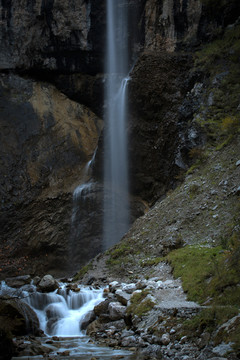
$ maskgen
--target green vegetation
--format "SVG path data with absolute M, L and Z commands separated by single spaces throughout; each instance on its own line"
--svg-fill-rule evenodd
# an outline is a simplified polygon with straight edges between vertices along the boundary
M 133 254 L 135 252 L 134 251 L 133 247 L 129 244 L 122 242 L 118 243 L 120 244 L 115 245 L 113 249 L 110 249 L 107 253 L 109 256 L 108 260 L 106 261 L 107 265 L 112 266 L 117 266 L 122 264 L 123 263 L 127 263 L 129 260 L 129 255 Z
M 184 289 L 187 293 L 190 300 L 196 301 L 202 304 L 206 303 L 209 306 L 197 315 L 183 324 L 183 335 L 192 336 L 201 335 L 204 331 L 212 333 L 221 325 L 239 314 L 240 300 L 240 232 L 236 221 L 235 225 L 231 225 L 226 232 L 226 236 L 221 239 L 222 246 L 218 246 L 214 248 L 210 248 L 203 245 L 188 246 L 173 251 L 166 257 L 173 268 L 174 277 L 181 277 Z M 240 351 L 240 319 L 236 317 L 236 320 L 229 330 L 223 329 L 216 334 L 213 339 L 215 344 L 219 344 L 223 341 L 228 342 L 233 342 L 235 351 Z
M 223 65 L 223 61 L 225 65 L 229 62 L 237 65 L 240 52 L 240 24 L 234 27 L 226 30 L 223 36 L 221 34 L 221 38 L 214 41 L 208 44 L 204 45 L 200 51 L 196 52 L 195 57 L 195 66 L 204 69 L 202 70 L 207 70 L 212 74 L 219 70 L 219 66 Z M 236 69 L 230 69 L 233 71 L 237 71 L 237 67 Z M 236 81 L 233 82 L 236 83 Z
M 127 309 L 127 314 L 129 315 L 131 314 L 141 317 L 151 310 L 154 306 L 155 304 L 150 298 L 146 298 L 149 293 L 149 291 L 148 290 L 144 290 L 142 291 L 134 294 L 131 298 L 131 304 Z
M 106 262 L 107 265 L 112 268 L 114 267 L 119 269 L 119 267 L 130 264 L 137 260 L 134 258 L 140 254 L 142 250 L 142 249 L 140 244 L 139 243 L 136 250 L 136 242 L 132 239 L 131 238 L 126 241 L 124 239 L 117 244 L 112 248 L 105 253 L 109 256 Z
M 223 249 L 222 246 L 211 248 L 199 245 L 191 246 L 187 246 L 183 248 L 175 250 L 168 254 L 167 258 L 173 268 L 175 278 L 176 277 L 181 277 L 183 285 L 183 288 L 188 294 L 189 299 L 203 304 L 207 299 L 209 304 L 226 306 L 224 305 L 240 306 L 240 288 L 238 285 L 240 281 L 240 242 L 239 233 L 235 232 L 234 231 L 228 242 L 227 249 Z
M 209 86 L 206 95 L 205 104 L 195 116 L 196 122 L 202 127 L 208 138 L 208 143 L 215 146 L 217 150 L 220 150 L 231 142 L 236 134 L 240 132 L 240 118 L 238 109 L 240 94 L 240 69 L 239 65 L 240 49 L 240 25 L 236 25 L 226 30 L 224 34 L 220 38 L 205 45 L 201 49 L 195 53 L 195 68 L 209 75 Z M 225 1 L 205 0 L 204 3 L 215 7 L 216 3 L 225 3 Z M 187 171 L 190 173 L 201 164 L 197 158 L 192 167 Z
M 93 269 L 93 265 L 92 262 L 89 262 L 89 263 L 82 267 L 76 275 L 74 276 L 73 281 L 77 281 L 81 279 L 89 270 Z
M 210 248 L 209 247 L 194 245 L 196 246 L 187 246 L 180 249 L 174 250 L 171 253 L 167 255 L 167 259 L 173 268 L 175 278 L 181 277 L 184 291 L 186 291 L 190 300 L 197 301 L 203 303 L 206 299 L 208 295 L 207 293 L 208 291 L 209 281 L 218 268 L 220 260 L 222 260 L 223 256 L 222 247 Z
M 198 315 L 191 319 L 184 322 L 183 327 L 183 335 L 187 335 L 189 338 L 199 336 L 204 332 L 213 333 L 216 329 L 218 327 L 234 317 L 239 314 L 239 308 L 229 306 L 219 307 L 214 306 L 214 307 L 207 308 L 201 311 Z M 227 331 L 227 332 L 223 330 L 218 332 L 214 337 L 214 341 L 215 345 L 219 344 L 223 341 L 227 343 L 233 341 L 235 350 L 239 351 L 240 347 L 240 319 L 234 325 L 231 330 Z
M 157 265 L 162 261 L 164 260 L 163 257 L 154 257 L 154 258 L 142 260 L 140 263 L 141 266 L 144 267 L 156 266 Z

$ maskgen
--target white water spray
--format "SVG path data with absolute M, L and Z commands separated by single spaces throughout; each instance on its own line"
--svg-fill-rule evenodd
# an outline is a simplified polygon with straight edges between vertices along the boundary
M 126 121 L 127 115 L 127 84 L 129 79 L 127 75 L 129 70 L 128 61 L 128 19 L 127 4 L 120 0 L 107 0 L 107 50 L 106 69 L 107 77 L 106 84 L 105 101 L 106 105 L 105 118 L 104 163 L 104 223 L 103 246 L 104 250 L 108 248 L 119 241 L 129 227 L 129 208 L 128 185 L 128 168 L 127 145 L 127 125 Z

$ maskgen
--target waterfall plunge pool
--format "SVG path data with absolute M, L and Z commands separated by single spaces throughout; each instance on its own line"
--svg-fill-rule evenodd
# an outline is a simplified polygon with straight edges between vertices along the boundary
M 41 337 L 26 337 L 23 343 L 31 349 L 32 343 L 39 343 L 39 354 L 32 354 L 30 350 L 28 355 L 25 350 L 24 356 L 15 356 L 11 360 L 30 360 L 47 359 L 51 360 L 62 359 L 96 360 L 119 359 L 132 360 L 136 359 L 135 355 L 129 351 L 125 350 L 118 350 L 107 347 L 94 344 L 88 335 L 87 337 L 84 324 L 93 310 L 94 306 L 104 300 L 103 293 L 103 289 L 93 289 L 79 285 L 77 291 L 70 290 L 65 283 L 60 283 L 60 289 L 49 293 L 42 293 L 37 291 L 36 286 L 32 285 L 25 286 L 19 289 L 8 287 L 3 281 L 0 287 L 0 295 L 12 297 L 17 297 L 27 303 L 33 310 L 39 319 L 40 327 L 45 335 Z M 48 354 L 43 355 L 43 347 Z

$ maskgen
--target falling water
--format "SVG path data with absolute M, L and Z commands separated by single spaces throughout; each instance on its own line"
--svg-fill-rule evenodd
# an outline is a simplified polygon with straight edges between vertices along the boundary
M 126 116 L 127 118 L 127 90 L 129 65 L 128 64 L 128 20 L 127 3 L 122 0 L 107 0 L 107 47 L 106 70 L 107 75 L 105 97 L 105 128 L 104 163 L 104 229 L 103 248 L 105 249 L 118 242 L 123 235 L 128 230 L 129 224 L 129 209 L 128 186 L 128 176 Z

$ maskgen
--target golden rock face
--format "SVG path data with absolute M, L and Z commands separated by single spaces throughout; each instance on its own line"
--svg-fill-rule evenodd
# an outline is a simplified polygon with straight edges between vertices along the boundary
M 81 182 L 81 171 L 85 165 L 91 158 L 96 148 L 101 130 L 103 125 L 102 122 L 94 113 L 84 106 L 70 100 L 53 86 L 39 83 L 35 83 L 33 87 L 33 93 L 29 101 L 38 117 L 41 124 L 41 129 L 42 135 L 36 145 L 38 149 L 38 157 L 34 162 L 29 159 L 27 167 L 32 184 L 35 184 L 38 179 L 42 167 L 52 158 L 57 160 L 53 170 L 49 176 L 49 184 L 51 192 L 58 188 L 71 190 L 74 182 L 74 175 Z M 67 154 L 77 156 L 77 161 L 69 159 L 64 159 Z M 50 142 L 56 145 L 54 148 L 48 145 Z M 62 153 L 63 157 L 58 155 Z

